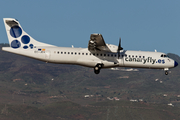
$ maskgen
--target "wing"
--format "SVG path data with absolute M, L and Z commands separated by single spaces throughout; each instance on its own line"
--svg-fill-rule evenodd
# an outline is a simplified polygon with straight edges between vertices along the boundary
M 88 45 L 88 50 L 92 52 L 101 51 L 111 52 L 110 51 L 110 50 L 105 43 L 103 38 L 101 34 L 91 34 L 90 39 Z

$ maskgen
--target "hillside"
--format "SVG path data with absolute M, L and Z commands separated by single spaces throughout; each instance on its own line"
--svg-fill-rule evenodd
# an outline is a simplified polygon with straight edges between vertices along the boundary
M 164 71 L 160 70 L 142 69 L 138 69 L 138 71 L 131 71 L 117 70 L 103 69 L 99 75 L 94 74 L 93 69 L 74 65 L 67 65 L 46 63 L 29 58 L 5 52 L 0 50 L 0 98 L 0 107 L 1 113 L 0 118 L 7 119 L 30 119 L 34 117 L 33 119 L 40 119 L 36 116 L 41 116 L 42 119 L 51 119 L 49 118 L 58 119 L 91 119 L 95 120 L 95 118 L 99 120 L 110 119 L 117 119 L 121 116 L 124 119 L 149 119 L 154 115 L 154 119 L 160 119 L 164 120 L 175 119 L 179 119 L 180 103 L 180 91 L 180 66 L 173 68 L 168 76 L 164 75 Z M 174 59 L 180 64 L 180 57 L 174 54 L 167 54 Z M 130 102 L 130 100 L 141 100 L 141 102 Z M 118 98 L 120 100 L 109 100 L 114 97 Z M 169 103 L 173 103 L 174 107 L 166 105 Z M 0 44 L 0 47 L 4 46 L 8 46 L 8 44 Z M 84 96 L 87 95 L 92 95 L 86 99 Z

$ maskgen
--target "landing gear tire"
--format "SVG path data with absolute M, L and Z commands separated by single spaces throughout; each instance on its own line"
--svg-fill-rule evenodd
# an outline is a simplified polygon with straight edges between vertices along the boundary
M 165 75 L 168 75 L 168 71 L 165 71 Z
M 100 69 L 101 69 L 103 65 L 101 64 L 97 64 L 94 68 L 94 72 L 95 74 L 99 74 L 100 73 Z
M 99 70 L 99 67 L 97 66 L 96 65 L 94 69 L 95 71 Z
M 99 74 L 100 72 L 100 70 L 94 70 L 95 75 L 96 74 Z

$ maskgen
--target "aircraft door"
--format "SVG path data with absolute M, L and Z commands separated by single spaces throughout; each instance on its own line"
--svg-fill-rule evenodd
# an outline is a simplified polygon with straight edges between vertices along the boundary
M 119 58 L 117 58 L 117 59 L 119 66 L 124 66 L 124 62 L 123 57 L 121 54 Z
M 50 51 L 45 51 L 45 59 L 50 59 L 51 53 Z

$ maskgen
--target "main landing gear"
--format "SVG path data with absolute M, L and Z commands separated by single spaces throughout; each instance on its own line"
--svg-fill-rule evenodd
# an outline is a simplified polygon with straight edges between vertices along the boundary
M 94 72 L 95 74 L 99 74 L 100 72 L 100 70 L 103 66 L 103 64 L 97 64 L 94 68 Z

